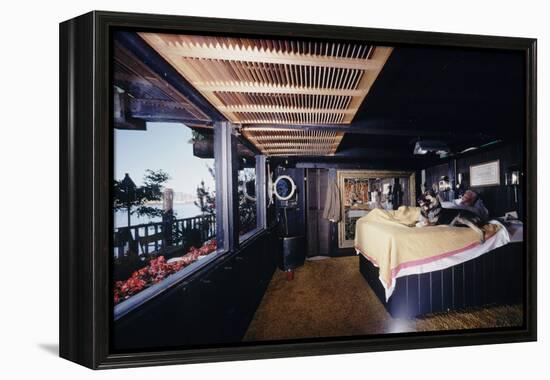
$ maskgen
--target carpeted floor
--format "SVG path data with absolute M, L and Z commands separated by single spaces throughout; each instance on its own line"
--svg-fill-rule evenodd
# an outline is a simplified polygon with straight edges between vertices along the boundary
M 522 309 L 520 305 L 491 307 L 467 312 L 455 312 L 429 316 L 412 320 L 392 318 L 361 275 L 358 268 L 358 258 L 354 256 L 311 261 L 306 261 L 305 265 L 297 269 L 294 280 L 288 282 L 284 273 L 277 270 L 272 279 L 244 339 L 248 341 L 360 335 L 400 332 L 453 330 L 461 329 L 513 326 L 522 325 Z

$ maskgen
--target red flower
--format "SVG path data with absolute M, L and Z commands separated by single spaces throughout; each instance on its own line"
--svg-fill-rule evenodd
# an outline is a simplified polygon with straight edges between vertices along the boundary
M 114 285 L 114 303 L 116 304 L 126 299 L 148 287 L 161 281 L 170 275 L 179 271 L 197 260 L 200 256 L 204 256 L 214 252 L 217 248 L 217 241 L 214 239 L 204 243 L 200 248 L 191 247 L 189 251 L 181 257 L 181 260 L 171 263 L 167 263 L 164 255 L 150 260 L 147 266 L 138 270 L 133 272 L 131 276 L 125 281 L 116 281 Z

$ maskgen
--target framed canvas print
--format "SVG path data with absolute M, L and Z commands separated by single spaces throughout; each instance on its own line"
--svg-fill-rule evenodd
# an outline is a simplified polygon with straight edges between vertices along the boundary
M 531 39 L 125 13 L 91 12 L 60 24 L 60 356 L 91 368 L 121 367 L 529 341 L 536 339 L 536 42 Z

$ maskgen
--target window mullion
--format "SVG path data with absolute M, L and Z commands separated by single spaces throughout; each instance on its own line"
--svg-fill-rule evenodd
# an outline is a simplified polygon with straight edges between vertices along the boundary
M 257 220 L 257 227 L 260 229 L 266 229 L 266 212 L 267 207 L 266 194 L 267 190 L 266 175 L 266 156 L 262 155 L 256 155 L 256 198 Z
M 215 135 L 216 183 L 218 191 L 216 193 L 216 208 L 218 213 L 217 220 L 217 235 L 221 241 L 218 244 L 224 251 L 237 249 L 238 243 L 238 220 L 237 175 L 237 143 L 236 138 L 233 134 L 233 125 L 228 122 L 217 122 L 215 125 Z

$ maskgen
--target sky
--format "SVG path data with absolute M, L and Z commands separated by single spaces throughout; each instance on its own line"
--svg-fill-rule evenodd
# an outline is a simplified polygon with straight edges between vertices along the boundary
M 143 177 L 146 169 L 157 170 L 161 169 L 170 175 L 171 179 L 164 186 L 171 188 L 176 192 L 195 194 L 197 187 L 203 179 L 207 188 L 213 190 L 215 186 L 214 181 L 209 172 L 206 165 L 213 167 L 214 159 L 201 159 L 193 156 L 192 145 L 188 142 L 191 138 L 191 129 L 180 123 L 169 123 L 147 122 L 147 131 L 115 130 L 114 135 L 114 167 L 115 179 L 121 180 L 127 172 L 138 187 L 143 184 Z

